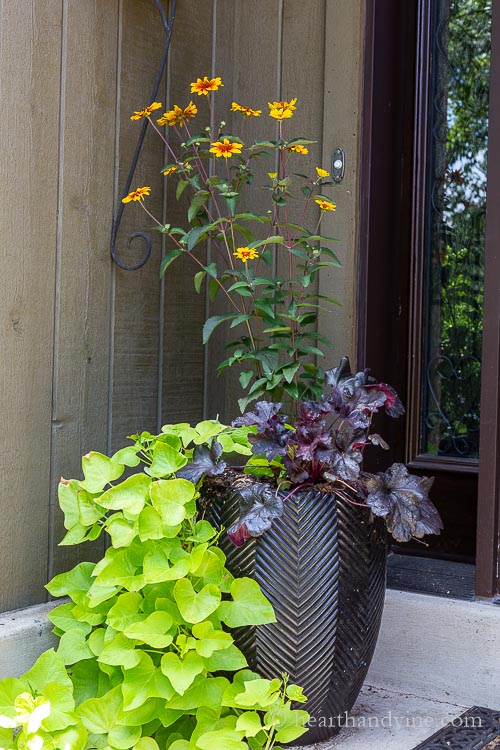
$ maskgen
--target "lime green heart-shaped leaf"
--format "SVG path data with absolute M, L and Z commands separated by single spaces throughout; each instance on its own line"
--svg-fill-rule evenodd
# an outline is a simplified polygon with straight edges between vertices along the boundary
M 161 660 L 161 670 L 168 678 L 178 694 L 183 695 L 193 682 L 196 676 L 204 670 L 204 663 L 202 658 L 194 652 L 190 651 L 186 655 L 182 660 L 174 653 L 168 653 L 163 656 Z
M 117 686 L 104 695 L 98 698 L 89 699 L 83 702 L 76 710 L 88 731 L 97 734 L 106 734 L 113 729 L 116 723 L 116 717 L 122 706 L 121 686 Z
M 140 661 L 136 666 L 126 671 L 124 675 L 122 687 L 123 697 L 123 706 L 125 710 L 130 711 L 134 710 L 141 706 L 150 698 L 161 698 L 168 701 L 174 696 L 174 691 L 168 679 L 162 672 L 160 667 L 156 667 L 151 657 L 146 652 L 140 652 Z
M 149 493 L 149 489 L 151 484 L 151 478 L 143 473 L 138 473 L 126 479 L 122 482 L 108 490 L 99 497 L 99 504 L 106 508 L 113 510 L 124 510 L 133 515 L 137 515 L 142 511 Z
M 106 529 L 111 538 L 112 546 L 115 548 L 119 548 L 129 546 L 132 541 L 138 534 L 138 524 L 126 520 L 121 513 L 116 513 L 110 518 L 106 524 Z
M 225 601 L 221 603 L 217 613 L 220 619 L 231 628 L 250 625 L 257 625 L 276 621 L 272 605 L 262 592 L 259 585 L 255 580 L 248 578 L 239 578 L 232 581 L 231 588 L 232 601 Z
M 130 640 L 122 633 L 117 633 L 104 647 L 98 658 L 99 663 L 115 666 L 121 666 L 126 669 L 130 669 L 138 665 L 141 659 L 141 652 L 134 650 L 135 642 Z
M 216 651 L 209 657 L 205 659 L 205 665 L 208 672 L 228 671 L 236 671 L 245 668 L 247 665 L 247 660 L 243 653 L 233 644 L 224 650 Z
M 8 729 L 16 727 L 20 724 L 17 718 L 16 710 L 14 704 L 17 697 L 21 694 L 25 693 L 28 689 L 28 683 L 23 680 L 15 678 L 5 678 L 0 681 L 0 727 Z
M 139 592 L 128 592 L 122 594 L 117 597 L 116 601 L 107 613 L 106 622 L 114 629 L 118 631 L 124 631 L 128 626 L 143 618 L 139 613 L 143 598 Z
M 153 505 L 160 515 L 163 522 L 170 526 L 174 526 L 180 524 L 185 518 L 189 517 L 189 513 L 185 507 L 188 502 L 193 499 L 196 491 L 194 485 L 189 481 L 182 479 L 173 479 L 171 480 L 160 480 L 152 484 L 151 489 L 151 498 Z
M 182 467 L 186 465 L 188 459 L 178 450 L 166 443 L 162 442 L 157 442 L 154 448 L 152 464 L 149 466 L 148 470 L 153 477 L 165 477 L 173 474 Z
M 142 731 L 142 727 L 138 726 L 121 726 L 118 724 L 109 730 L 108 737 L 109 746 L 117 750 L 127 750 L 132 747 L 141 737 Z
M 258 712 L 246 711 L 238 717 L 236 724 L 236 731 L 243 732 L 245 736 L 252 737 L 258 734 L 258 732 L 262 730 L 262 724 Z
M 72 684 L 71 680 L 67 673 L 63 660 L 53 649 L 49 649 L 40 656 L 30 670 L 23 675 L 23 681 L 27 681 L 35 693 L 42 694 L 46 685 L 53 682 L 57 682 L 67 687 L 71 688 Z
M 65 665 L 70 665 L 82 660 L 93 658 L 94 655 L 90 649 L 84 632 L 77 627 L 64 633 L 61 637 L 57 652 L 62 659 Z
M 216 651 L 226 649 L 233 644 L 233 637 L 228 633 L 221 630 L 216 630 L 211 622 L 207 621 L 194 624 L 192 630 L 194 636 L 197 640 L 195 646 L 197 653 L 203 657 L 210 657 Z
M 83 602 L 92 583 L 92 573 L 95 567 L 94 563 L 88 562 L 84 562 L 79 564 L 69 571 L 55 576 L 45 587 L 53 596 L 58 597 L 69 595 L 71 599 L 77 603 Z
M 85 478 L 79 485 L 92 494 L 101 492 L 107 484 L 120 478 L 124 470 L 124 465 L 115 463 L 108 457 L 100 453 L 92 451 L 82 458 L 82 467 Z
M 198 710 L 202 707 L 212 708 L 221 705 L 222 697 L 229 685 L 229 681 L 224 677 L 210 678 L 200 675 L 195 680 L 185 693 L 184 695 L 177 695 L 173 697 L 168 701 L 167 708 L 177 710 L 185 711 Z
M 182 616 L 188 623 L 197 623 L 201 622 L 218 609 L 221 599 L 221 594 L 218 588 L 212 584 L 206 584 L 198 594 L 188 579 L 182 578 L 176 582 L 173 590 L 173 594 Z
M 174 637 L 168 633 L 174 623 L 172 617 L 166 612 L 156 611 L 145 618 L 128 626 L 125 631 L 125 635 L 140 642 L 148 644 L 154 648 L 161 649 L 171 644 Z
M 220 750 L 222 747 L 225 750 L 248 750 L 248 744 L 241 740 L 241 736 L 237 731 L 229 729 L 221 729 L 205 733 L 197 739 L 197 746 L 203 750 Z

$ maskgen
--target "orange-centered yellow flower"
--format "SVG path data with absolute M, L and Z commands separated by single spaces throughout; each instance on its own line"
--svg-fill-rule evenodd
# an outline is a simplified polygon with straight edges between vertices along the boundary
M 235 102 L 232 102 L 231 107 L 231 111 L 238 111 L 243 113 L 250 118 L 253 117 L 257 117 L 262 114 L 262 110 L 255 110 L 249 107 L 245 107 Z
M 325 178 L 330 176 L 330 173 L 326 170 L 322 168 L 318 167 L 315 167 L 317 174 L 319 178 Z
M 195 117 L 198 111 L 197 107 L 191 100 L 188 105 L 184 109 L 175 104 L 173 109 L 164 113 L 162 117 L 157 120 L 157 124 L 161 126 L 166 125 L 172 126 L 178 124 L 182 127 L 185 122 Z
M 175 165 L 165 167 L 162 171 L 162 172 L 164 176 L 168 176 L 178 170 L 178 167 Z
M 149 117 L 153 111 L 161 108 L 162 104 L 158 102 L 153 102 L 153 103 L 141 110 L 135 112 L 130 118 L 132 120 L 139 120 L 145 117 Z
M 297 145 L 293 146 L 289 146 L 288 149 L 289 151 L 306 155 L 309 153 L 308 149 L 302 145 Z
M 315 203 L 319 206 L 322 211 L 336 211 L 336 204 L 325 199 L 320 198 L 316 198 Z
M 214 153 L 218 157 L 230 158 L 234 154 L 240 154 L 242 149 L 242 144 L 233 142 L 231 142 L 226 138 L 222 141 L 217 141 L 211 144 L 210 153 Z
M 281 120 L 293 117 L 293 112 L 295 111 L 296 107 L 297 98 L 293 98 L 289 102 L 285 101 L 281 101 L 269 102 L 268 105 L 270 110 L 269 115 L 275 119 Z
M 244 247 L 240 247 L 232 254 L 244 262 L 245 264 L 249 260 L 253 260 L 259 257 L 259 255 L 254 248 Z
M 199 78 L 194 82 L 190 83 L 191 89 L 190 88 L 191 93 L 196 93 L 199 95 L 208 95 L 212 91 L 217 91 L 220 86 L 221 88 L 224 84 L 222 82 L 220 77 L 218 77 L 211 79 L 205 76 L 203 79 Z
M 127 203 L 133 201 L 143 201 L 145 196 L 149 195 L 151 191 L 151 187 L 147 186 L 143 186 L 145 187 L 140 187 L 130 193 L 122 199 L 122 203 Z

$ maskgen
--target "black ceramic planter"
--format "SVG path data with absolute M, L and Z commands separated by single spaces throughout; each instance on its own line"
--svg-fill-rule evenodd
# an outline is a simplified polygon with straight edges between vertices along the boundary
M 251 667 L 268 679 L 288 673 L 292 682 L 301 685 L 308 700 L 304 707 L 311 715 L 310 731 L 302 738 L 305 745 L 332 737 L 353 705 L 366 675 L 376 644 L 384 601 L 386 569 L 386 530 L 381 518 L 372 518 L 366 508 L 358 507 L 327 492 L 301 490 L 286 499 L 284 513 L 262 537 L 250 540 L 241 548 L 235 548 L 226 536 L 220 541 L 227 558 L 227 566 L 234 575 L 255 577 L 275 608 L 277 623 L 246 630 L 236 635 L 236 641 L 245 654 Z M 224 498 L 209 491 L 212 520 L 228 528 L 239 515 L 238 495 L 229 489 Z

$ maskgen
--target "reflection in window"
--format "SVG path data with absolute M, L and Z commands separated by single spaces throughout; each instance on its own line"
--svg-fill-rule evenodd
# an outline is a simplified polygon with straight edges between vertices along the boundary
M 424 376 L 423 390 L 422 453 L 477 458 L 479 445 L 479 412 L 483 303 L 483 290 L 489 79 L 491 36 L 491 0 L 434 0 L 431 100 L 429 129 L 430 149 L 426 242 Z

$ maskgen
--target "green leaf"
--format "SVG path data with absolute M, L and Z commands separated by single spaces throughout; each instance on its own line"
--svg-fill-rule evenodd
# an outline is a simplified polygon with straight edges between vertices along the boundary
M 142 727 L 130 726 L 121 726 L 118 724 L 108 732 L 108 742 L 111 748 L 118 750 L 127 750 L 133 747 L 140 738 L 142 733 Z
M 286 689 L 286 694 L 288 698 L 292 701 L 302 702 L 306 702 L 307 699 L 303 692 L 303 688 L 299 686 L 294 684 L 289 684 Z
M 79 507 L 77 498 L 77 494 L 79 487 L 79 483 L 74 480 L 69 481 L 62 478 L 58 486 L 58 497 L 59 505 L 64 514 L 64 527 L 69 530 L 73 528 L 80 521 L 79 514 Z
M 174 587 L 173 592 L 175 600 L 184 619 L 190 623 L 198 623 L 208 618 L 210 614 L 216 611 L 220 604 L 221 600 L 221 592 L 214 584 L 206 584 L 199 593 L 196 593 L 191 583 L 188 579 L 184 578 L 177 581 Z
M 238 717 L 236 725 L 236 731 L 243 732 L 246 737 L 253 737 L 258 734 L 258 732 L 262 730 L 262 726 L 259 714 L 257 712 L 247 711 Z
M 94 563 L 84 562 L 79 564 L 69 571 L 56 576 L 45 586 L 49 593 L 56 597 L 69 595 L 77 604 L 83 601 L 92 583 L 92 573 L 95 567 Z
M 195 486 L 187 480 L 179 478 L 167 480 L 159 480 L 153 483 L 151 487 L 151 499 L 154 507 L 160 515 L 163 522 L 171 527 L 181 523 L 184 519 L 190 516 L 188 509 L 184 506 L 192 500 L 195 494 Z
M 301 364 L 298 362 L 291 365 L 287 365 L 286 367 L 283 367 L 281 371 L 287 383 L 292 383 L 294 377 L 297 372 L 300 368 Z
M 213 625 L 210 621 L 206 621 L 195 624 L 192 629 L 193 636 L 197 639 L 195 647 L 198 654 L 203 657 L 210 657 L 216 651 L 227 649 L 233 644 L 233 639 L 231 635 L 224 631 L 214 629 Z
M 263 215 L 259 215 L 252 212 L 244 212 L 236 214 L 235 219 L 240 220 L 247 220 L 256 221 L 260 223 L 265 223 L 269 224 L 270 220 L 269 216 Z
M 239 377 L 239 381 L 243 389 L 246 389 L 254 376 L 254 372 L 252 371 L 245 371 L 240 373 Z
M 186 187 L 190 184 L 188 180 L 179 180 L 176 190 L 176 200 L 179 200 Z
M 158 611 L 152 613 L 147 617 L 129 625 L 124 632 L 127 637 L 149 645 L 154 648 L 162 649 L 171 644 L 173 640 L 173 636 L 167 632 L 172 628 L 174 623 L 172 617 L 166 612 Z
M 137 454 L 139 452 L 139 448 L 135 446 L 128 446 L 118 451 L 111 457 L 111 461 L 116 464 L 121 464 L 130 467 L 134 467 L 140 464 L 140 460 Z
M 240 739 L 241 736 L 236 731 L 229 729 L 221 729 L 205 733 L 198 738 L 197 745 L 202 750 L 221 750 L 222 747 L 225 750 L 248 750 L 248 745 Z
M 210 278 L 208 281 L 208 288 L 209 298 L 211 302 L 214 302 L 221 287 L 216 279 Z
M 148 470 L 153 477 L 164 477 L 174 473 L 187 464 L 187 459 L 183 454 L 166 443 L 162 442 L 157 442 L 153 451 L 153 460 L 151 465 Z
M 28 690 L 28 682 L 15 678 L 5 678 L 0 681 L 0 727 L 7 728 L 14 728 L 18 726 L 20 722 L 18 721 L 16 711 L 14 704 L 17 697 Z
M 207 229 L 206 224 L 202 226 L 194 227 L 187 233 L 187 247 L 189 251 L 193 250 L 196 245 L 200 242 L 207 233 Z
M 140 653 L 140 660 L 136 667 L 127 670 L 124 674 L 122 688 L 124 709 L 131 711 L 141 706 L 150 698 L 162 698 L 168 701 L 174 696 L 174 691 L 169 681 L 163 674 L 160 668 L 156 667 L 151 657 L 144 651 Z
M 103 650 L 98 658 L 99 663 L 115 666 L 121 666 L 127 670 L 137 666 L 141 659 L 141 652 L 134 650 L 135 642 L 130 640 L 122 633 L 116 633 L 110 641 L 106 643 Z
M 73 613 L 75 606 L 73 603 L 66 603 L 55 608 L 48 613 L 47 617 L 55 626 L 58 630 L 64 632 L 77 629 L 82 631 L 86 636 L 92 629 L 90 624 L 76 619 Z
M 230 325 L 231 329 L 236 327 L 241 324 L 244 323 L 252 317 L 250 314 L 244 314 L 240 315 L 237 315 L 233 320 Z
M 220 671 L 228 672 L 240 670 L 247 666 L 247 660 L 243 653 L 233 644 L 225 649 L 220 651 L 216 651 L 209 657 L 205 659 L 205 665 L 208 672 L 214 673 Z
M 164 523 L 160 514 L 156 509 L 146 504 L 138 519 L 139 533 L 140 541 L 157 540 L 164 538 L 172 538 L 176 537 L 180 529 L 180 525 L 170 526 Z
M 128 626 L 142 618 L 139 612 L 143 599 L 140 593 L 136 592 L 126 592 L 118 596 L 114 605 L 110 608 L 105 621 L 115 630 L 120 631 L 124 631 Z
M 138 532 L 137 525 L 127 521 L 121 514 L 117 513 L 112 516 L 106 524 L 106 529 L 110 536 L 112 541 L 112 546 L 116 548 L 125 547 L 129 546 L 133 539 L 137 536 Z
M 299 137 L 292 139 L 287 142 L 287 146 L 302 145 L 311 145 L 317 143 L 317 141 Z
M 197 710 L 201 707 L 207 707 L 211 708 L 222 705 L 222 697 L 230 682 L 225 678 L 221 677 L 213 678 L 208 678 L 204 676 L 199 676 L 183 696 L 177 695 L 168 701 L 167 708 L 184 711 Z
M 60 640 L 57 652 L 62 659 L 65 665 L 70 665 L 83 660 L 93 658 L 94 655 L 90 649 L 84 632 L 76 628 L 63 634 Z
M 82 457 L 82 468 L 86 481 L 80 482 L 80 486 L 89 492 L 94 494 L 102 491 L 107 484 L 118 479 L 123 473 L 124 469 L 123 465 L 114 463 L 109 457 L 97 452 L 92 451 Z
M 244 682 L 244 690 L 234 696 L 234 704 L 240 707 L 252 707 L 265 708 L 274 704 L 279 696 L 279 690 L 281 686 L 281 680 L 277 679 L 271 680 L 259 678 Z
M 106 508 L 113 510 L 123 510 L 133 515 L 138 515 L 143 508 L 147 498 L 151 484 L 151 478 L 143 473 L 138 473 L 126 479 L 101 495 L 99 499 L 99 504 Z
M 38 693 L 43 693 L 45 688 L 49 683 L 57 682 L 69 688 L 73 687 L 72 686 L 71 680 L 67 673 L 63 660 L 53 649 L 49 649 L 40 656 L 30 670 L 23 675 L 23 681 L 28 682 L 32 689 Z
M 233 581 L 231 588 L 232 601 L 222 601 L 217 611 L 218 617 L 231 628 L 249 625 L 257 625 L 276 621 L 272 605 L 262 592 L 258 583 L 252 579 L 244 577 Z
M 168 677 L 173 687 L 178 694 L 183 695 L 192 684 L 196 676 L 204 670 L 204 661 L 200 656 L 190 650 L 182 660 L 174 653 L 168 653 L 163 656 L 161 660 L 161 669 L 164 675 Z
M 249 248 L 255 248 L 266 245 L 273 244 L 277 244 L 281 245 L 284 244 L 284 237 L 280 235 L 275 236 L 271 236 L 263 240 L 261 240 L 250 243 Z
M 195 274 L 194 279 L 194 283 L 195 289 L 198 294 L 200 294 L 203 281 L 206 275 L 206 271 L 203 270 Z
M 289 703 L 280 708 L 271 710 L 264 718 L 264 724 L 278 722 L 277 729 L 275 737 L 277 741 L 287 743 L 291 742 L 305 733 L 309 729 L 303 725 L 310 719 L 309 715 L 306 711 L 298 710 L 291 710 Z
M 50 703 L 50 712 L 47 718 L 42 721 L 42 728 L 48 731 L 53 732 L 64 730 L 69 726 L 75 724 L 77 720 L 75 713 L 75 702 L 73 696 L 73 688 L 54 682 L 49 684 L 45 687 L 43 695 Z
M 160 267 L 160 277 L 161 279 L 167 269 L 170 265 L 175 259 L 177 257 L 182 254 L 183 250 L 179 248 L 174 248 L 166 253 L 162 259 Z
M 134 746 L 133 750 L 160 750 L 159 746 L 154 739 L 147 737 L 142 737 Z
M 222 323 L 226 321 L 233 320 L 239 313 L 229 313 L 229 314 L 213 316 L 208 319 L 205 323 L 203 327 L 203 343 L 206 344 L 207 343 L 216 327 L 217 327 Z

